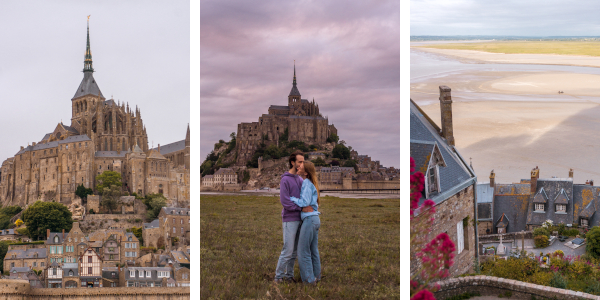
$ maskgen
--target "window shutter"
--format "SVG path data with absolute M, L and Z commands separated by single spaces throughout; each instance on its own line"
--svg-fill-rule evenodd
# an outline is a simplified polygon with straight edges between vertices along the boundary
M 463 224 L 462 220 L 457 223 L 457 243 L 458 241 L 457 250 L 458 254 L 459 254 L 463 251 L 464 247 L 464 239 Z

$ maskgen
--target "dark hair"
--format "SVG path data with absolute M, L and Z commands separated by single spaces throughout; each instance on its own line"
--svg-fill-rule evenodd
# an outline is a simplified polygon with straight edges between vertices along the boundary
M 303 153 L 300 151 L 296 151 L 292 153 L 289 158 L 289 165 L 290 169 L 293 167 L 292 162 L 295 162 L 297 157 L 297 155 L 299 155 L 303 156 Z

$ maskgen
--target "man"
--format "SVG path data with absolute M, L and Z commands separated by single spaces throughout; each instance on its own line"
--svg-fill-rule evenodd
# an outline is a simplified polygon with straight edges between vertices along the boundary
M 294 265 L 297 254 L 298 237 L 301 226 L 301 211 L 308 212 L 314 211 L 310 205 L 304 208 L 295 205 L 290 199 L 290 195 L 299 198 L 303 180 L 297 175 L 298 171 L 303 172 L 304 157 L 301 152 L 293 152 L 289 158 L 289 164 L 290 170 L 281 176 L 280 189 L 280 201 L 283 207 L 282 213 L 283 233 L 283 248 L 281 252 L 276 270 L 275 282 L 280 283 L 284 281 L 294 281 Z

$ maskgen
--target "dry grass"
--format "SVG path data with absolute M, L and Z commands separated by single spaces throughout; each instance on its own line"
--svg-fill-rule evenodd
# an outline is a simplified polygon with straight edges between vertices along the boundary
M 201 299 L 399 299 L 399 199 L 343 199 L 332 197 L 323 197 L 321 207 L 321 227 L 319 237 L 319 249 L 321 257 L 323 278 L 317 287 L 306 286 L 301 283 L 283 284 L 277 285 L 273 283 L 275 270 L 282 244 L 281 206 L 278 197 L 206 195 L 201 197 Z M 296 262 L 294 279 L 301 280 Z
M 474 50 L 495 53 L 518 54 L 544 54 L 575 55 L 600 56 L 600 41 L 499 41 L 497 42 L 469 43 L 455 43 L 418 46 L 424 48 L 450 49 L 465 50 Z

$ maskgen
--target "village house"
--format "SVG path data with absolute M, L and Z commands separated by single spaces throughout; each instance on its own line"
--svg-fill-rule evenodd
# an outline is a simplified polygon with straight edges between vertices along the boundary
M 167 286 L 167 280 L 172 277 L 172 268 L 168 267 L 128 267 L 121 270 L 120 277 L 120 286 L 129 287 L 156 287 Z
M 102 270 L 102 275 L 103 287 L 119 287 L 119 278 L 120 268 L 118 267 L 103 267 Z
M 81 283 L 81 287 L 102 287 L 102 260 L 100 256 L 90 247 L 89 247 L 79 259 L 80 277 Z
M 47 288 L 62 288 L 63 286 L 63 270 L 61 266 L 61 265 L 56 262 L 54 262 L 48 266 L 45 271 L 46 277 L 45 284 Z
M 79 276 L 79 266 L 77 262 L 73 263 L 65 263 L 62 265 L 63 287 L 66 288 L 75 288 L 79 287 L 81 282 Z
M 9 273 L 10 275 L 6 277 L 1 277 L 4 279 L 9 279 L 24 280 L 29 282 L 31 288 L 44 288 L 43 280 L 30 268 L 12 268 Z
M 435 204 L 434 224 L 427 239 L 432 239 L 441 233 L 447 233 L 456 246 L 454 264 L 449 270 L 452 277 L 472 270 L 474 258 L 478 257 L 477 247 L 476 188 L 477 178 L 473 170 L 466 162 L 455 147 L 455 140 L 453 134 L 451 89 L 445 86 L 440 86 L 441 128 L 412 100 L 410 104 L 410 155 L 415 161 L 415 172 L 421 172 L 425 178 L 425 186 L 421 203 L 426 199 L 431 199 Z M 411 249 L 411 276 L 421 268 L 421 262 L 413 256 L 417 249 Z
M 3 270 L 9 270 L 15 267 L 20 267 L 31 268 L 35 270 L 43 270 L 47 264 L 47 248 L 40 248 L 24 249 L 20 249 L 9 249 L 6 254 L 4 259 L 3 266 Z

